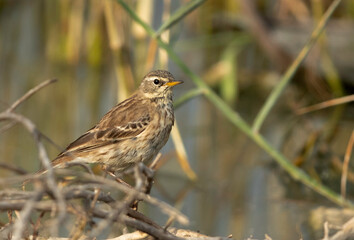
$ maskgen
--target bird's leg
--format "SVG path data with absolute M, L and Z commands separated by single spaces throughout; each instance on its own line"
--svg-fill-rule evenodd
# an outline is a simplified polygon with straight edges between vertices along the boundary
M 123 180 L 117 176 L 116 175 L 114 171 L 109 168 L 108 168 L 104 165 L 102 166 L 101 166 L 103 171 L 107 174 L 114 178 L 117 182 L 127 187 L 132 188 L 134 188 L 129 184 L 127 183 Z
M 111 176 L 119 183 L 127 187 L 132 188 L 134 188 L 129 184 L 125 182 L 125 181 L 120 178 L 116 176 L 114 172 L 109 170 L 106 170 L 107 173 Z
M 145 166 L 144 165 L 143 173 L 145 174 L 147 181 L 147 185 L 145 189 L 145 193 L 148 194 L 150 194 L 151 189 L 154 182 L 154 177 L 155 171 L 156 171 L 158 167 L 158 163 L 160 162 L 162 154 L 160 153 L 159 152 L 153 161 L 150 165 L 149 167 Z
M 106 173 L 107 174 L 114 178 L 117 182 L 129 188 L 134 188 L 129 184 L 125 182 L 125 181 L 115 175 L 114 171 L 113 171 L 103 166 L 102 167 L 102 168 Z M 137 206 L 138 200 L 135 200 L 129 204 L 129 207 L 136 211 L 137 211 Z
M 138 190 L 146 194 L 150 194 L 151 189 L 154 181 L 154 171 L 152 168 L 148 167 L 143 163 L 142 162 L 138 164 L 135 173 L 136 177 L 136 181 L 138 178 L 142 184 L 141 185 Z M 140 199 L 136 199 L 131 205 L 131 207 L 132 209 L 137 210 L 139 201 L 141 201 Z M 161 155 L 160 155 L 156 158 L 160 158 Z M 144 178 L 144 180 L 142 176 L 146 177 Z
M 144 175 L 146 179 L 145 182 L 145 186 L 143 192 L 146 194 L 150 194 L 151 190 L 154 180 L 154 170 L 152 168 L 145 166 L 147 165 L 142 165 L 142 169 L 141 170 Z

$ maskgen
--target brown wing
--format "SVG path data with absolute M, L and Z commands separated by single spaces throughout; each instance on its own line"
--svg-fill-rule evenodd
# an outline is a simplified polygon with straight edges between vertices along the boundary
M 69 156 L 71 155 L 76 156 L 80 153 L 86 152 L 114 143 L 135 137 L 144 131 L 150 123 L 151 119 L 149 108 L 149 105 L 141 101 L 134 94 L 134 96 L 126 100 L 119 104 L 106 114 L 96 126 L 92 128 L 73 142 L 61 153 L 58 156 L 53 163 L 55 166 L 56 161 L 65 156 Z

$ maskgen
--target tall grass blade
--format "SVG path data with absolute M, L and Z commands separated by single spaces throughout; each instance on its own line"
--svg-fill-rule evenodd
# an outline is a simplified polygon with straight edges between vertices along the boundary
M 285 88 L 292 78 L 294 74 L 304 60 L 307 56 L 309 52 L 314 45 L 324 29 L 330 17 L 338 6 L 342 0 L 334 0 L 321 19 L 316 27 L 312 33 L 310 38 L 298 55 L 286 72 L 281 79 L 278 85 L 275 87 L 257 115 L 253 124 L 252 129 L 254 132 L 258 132 L 266 118 Z
M 160 36 L 165 30 L 171 27 L 195 9 L 206 1 L 207 0 L 192 0 L 194 1 L 190 1 L 186 4 L 174 12 L 174 13 L 168 20 L 164 21 L 164 22 L 158 30 L 156 31 L 155 36 L 156 37 Z

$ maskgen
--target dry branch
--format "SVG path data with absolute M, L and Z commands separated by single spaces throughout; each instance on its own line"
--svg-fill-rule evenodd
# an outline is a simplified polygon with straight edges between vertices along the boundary
M 324 227 L 324 236 L 323 240 L 341 240 L 352 239 L 354 236 L 354 218 L 352 218 L 344 224 L 341 228 L 341 229 L 331 236 L 329 236 L 329 226 L 328 222 L 325 222 Z
M 133 174 L 136 186 L 132 187 L 119 183 L 115 179 L 94 175 L 89 167 L 85 164 L 77 164 L 85 171 L 76 171 L 72 169 L 53 169 L 42 141 L 43 136 L 32 121 L 24 116 L 14 112 L 17 107 L 35 93 L 56 80 L 49 80 L 33 88 L 4 111 L 0 113 L 0 122 L 10 122 L 5 126 L 10 127 L 19 122 L 32 135 L 38 150 L 38 157 L 45 169 L 45 173 L 37 174 L 28 174 L 18 167 L 0 163 L 0 167 L 19 175 L 0 179 L 0 184 L 3 188 L 0 192 L 0 213 L 8 211 L 9 222 L 0 227 L 0 238 L 10 238 L 15 240 L 32 237 L 42 239 L 41 232 L 47 223 L 50 228 L 50 234 L 54 240 L 64 219 L 74 218 L 76 223 L 70 230 L 70 238 L 78 239 L 83 237 L 94 238 L 98 236 L 102 230 L 111 227 L 112 223 L 117 223 L 121 226 L 126 226 L 147 234 L 155 238 L 175 240 L 182 239 L 222 239 L 220 238 L 211 238 L 204 236 L 189 238 L 182 237 L 181 232 L 174 229 L 165 229 L 144 215 L 132 209 L 131 206 L 137 206 L 138 201 L 144 201 L 155 206 L 172 219 L 176 219 L 180 224 L 188 224 L 188 219 L 181 212 L 167 204 L 149 195 L 153 182 L 154 171 L 160 158 L 159 155 L 150 168 L 141 163 L 136 165 L 133 172 L 129 171 L 123 174 Z M 33 190 L 19 189 L 18 185 L 27 181 L 26 189 L 33 185 Z M 111 191 L 120 193 L 120 197 L 111 195 Z M 123 234 L 119 239 L 129 239 Z M 51 219 L 42 220 L 45 216 Z M 17 188 L 12 186 L 17 183 Z M 37 219 L 32 223 L 33 218 Z

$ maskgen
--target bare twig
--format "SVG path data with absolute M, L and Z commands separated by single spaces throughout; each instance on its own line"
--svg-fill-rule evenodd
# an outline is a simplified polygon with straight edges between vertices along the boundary
M 38 153 L 43 166 L 45 167 L 48 172 L 46 180 L 46 184 L 47 184 L 49 188 L 53 193 L 58 202 L 59 214 L 58 221 L 60 222 L 64 219 L 65 215 L 65 203 L 63 198 L 55 182 L 53 173 L 49 158 L 43 144 L 40 139 L 41 134 L 37 129 L 35 125 L 27 118 L 19 114 L 11 112 L 24 101 L 32 95 L 37 91 L 47 85 L 55 81 L 56 80 L 50 80 L 43 83 L 32 89 L 8 108 L 4 113 L 0 113 L 0 120 L 11 120 L 22 124 L 32 135 L 37 145 Z M 15 234 L 16 239 L 20 239 L 23 229 L 21 224 L 15 225 L 20 229 L 15 228 L 16 236 Z M 26 213 L 30 213 L 32 209 L 28 210 L 28 208 Z M 54 227 L 52 231 L 55 231 Z
M 8 219 L 9 219 L 8 226 L 11 226 L 12 226 L 13 222 L 13 218 L 12 216 L 13 212 L 14 211 L 11 210 L 7 211 Z M 9 231 L 8 235 L 8 239 L 12 239 L 12 231 Z M 7 227 L 7 226 L 3 226 L 6 227 Z
M 67 176 L 71 174 L 77 177 L 71 181 L 79 181 L 79 183 L 93 188 L 98 187 L 104 189 L 110 188 L 114 188 L 119 190 L 127 194 L 129 194 L 131 191 L 138 195 L 136 197 L 146 202 L 161 208 L 162 212 L 170 216 L 175 216 L 177 221 L 178 221 L 182 224 L 188 224 L 188 219 L 179 211 L 164 202 L 145 194 L 146 193 L 139 192 L 132 188 L 118 183 L 116 181 L 99 176 L 94 176 L 87 173 L 74 171 L 69 169 L 55 169 L 55 173 L 59 175 L 57 176 L 63 175 Z M 28 175 L 16 177 L 12 177 L 7 179 L 0 179 L 0 184 L 4 185 L 13 182 L 15 183 L 27 179 L 32 179 L 42 181 L 47 176 L 45 175 Z
M 27 201 L 20 213 L 20 216 L 15 223 L 14 227 L 13 240 L 20 240 L 22 237 L 22 235 L 29 220 L 31 212 L 34 210 L 34 205 L 35 205 L 37 201 L 41 199 L 44 193 L 44 189 L 39 189 L 33 196 L 29 201 Z
M 0 201 L 0 211 L 13 210 L 17 210 L 15 211 L 21 210 L 25 207 L 27 200 L 35 195 L 35 192 L 31 192 L 23 195 L 23 198 L 19 200 L 14 199 L 10 201 Z M 67 200 L 72 199 L 92 199 L 94 193 L 83 189 L 80 185 L 79 189 L 74 190 L 73 188 L 67 189 L 67 191 L 64 191 L 65 197 Z M 138 220 L 146 223 L 156 228 L 164 229 L 156 223 L 144 215 L 134 210 L 127 208 L 127 215 Z M 33 209 L 40 211 L 47 211 L 45 212 L 51 211 L 55 202 L 53 201 L 47 201 L 43 202 L 38 202 L 34 204 Z M 108 195 L 100 195 L 98 200 L 103 202 L 110 203 L 116 201 Z M 106 218 L 109 212 L 103 213 L 105 212 L 100 212 L 101 214 L 94 216 L 102 218 Z M 94 207 L 92 210 L 97 212 Z M 116 220 L 114 217 L 113 219 L 115 222 Z
M 34 193 L 29 191 L 24 191 L 9 189 L 8 189 L 0 192 L 0 197 L 1 201 L 10 200 L 19 200 L 28 199 L 32 197 Z
M 348 169 L 350 159 L 354 144 L 354 132 L 353 130 L 347 146 L 345 154 L 345 158 L 344 158 L 342 174 L 341 179 L 341 194 L 344 200 L 346 197 L 346 185 L 347 181 Z
M 114 220 L 115 219 L 121 219 L 121 215 L 126 214 L 127 209 L 129 209 L 131 205 L 137 201 L 137 193 L 132 191 L 128 193 L 124 200 L 120 202 L 116 202 L 114 205 L 113 210 L 105 220 L 100 222 L 96 228 L 91 232 L 90 236 L 92 237 L 96 236 L 102 231 L 110 225 Z M 141 192 L 146 186 L 147 185 L 143 178 L 142 172 L 143 172 L 142 168 L 141 164 L 136 164 L 134 168 L 135 180 L 135 188 L 137 192 Z
M 57 79 L 51 79 L 43 82 L 31 89 L 25 94 L 11 105 L 6 111 L 9 112 L 11 112 L 15 110 L 18 106 L 30 97 L 35 93 L 46 86 L 57 81 Z
M 0 163 L 0 168 L 6 169 L 18 174 L 23 175 L 28 173 L 23 169 L 15 166 L 13 166 L 11 165 L 6 163 Z
M 107 187 L 112 187 L 117 189 L 127 194 L 132 194 L 132 193 L 136 194 L 136 197 L 160 208 L 162 212 L 170 216 L 175 216 L 177 221 L 178 221 L 182 224 L 187 224 L 189 223 L 188 218 L 179 211 L 166 203 L 159 200 L 136 190 L 137 189 L 127 187 L 127 186 L 118 183 L 109 179 L 104 178 L 100 176 L 96 176 L 93 178 L 92 176 L 85 173 L 80 172 L 75 175 L 79 177 L 81 182 L 85 183 L 89 182 L 94 183 L 100 183 L 102 188 Z M 56 169 L 56 171 L 60 172 L 62 170 L 60 169 Z
M 0 134 L 11 128 L 15 125 L 16 125 L 16 122 L 11 122 L 7 124 L 0 128 Z
M 60 222 L 64 219 L 65 215 L 65 203 L 61 193 L 56 184 L 54 178 L 53 170 L 48 156 L 43 144 L 40 140 L 40 136 L 39 132 L 34 124 L 27 118 L 21 115 L 9 111 L 5 111 L 7 112 L 0 113 L 0 120 L 12 120 L 21 123 L 32 135 L 37 145 L 37 148 L 39 153 L 39 157 L 41 161 L 47 172 L 46 177 L 46 182 L 49 188 L 53 193 L 58 202 L 59 214 L 58 220 Z
M 345 223 L 339 231 L 332 236 L 328 237 L 328 233 L 327 235 L 327 238 L 322 239 L 325 240 L 343 240 L 348 239 L 354 236 L 354 218 L 351 218 L 350 220 Z M 328 229 L 327 230 L 328 232 Z M 326 235 L 325 236 L 326 238 Z
M 63 190 L 63 194 L 66 200 L 79 198 L 86 199 L 94 200 L 93 199 L 97 198 L 97 200 L 103 202 L 107 203 L 111 203 L 115 201 L 110 195 L 111 194 L 101 192 L 98 194 L 96 194 L 96 192 L 88 190 L 86 189 L 90 186 L 79 185 L 81 186 L 70 186 L 64 189 Z
M 74 161 L 70 162 L 66 162 L 65 164 L 65 168 L 69 168 L 74 166 L 78 166 L 82 167 L 85 171 L 93 176 L 94 176 L 94 174 L 91 168 L 90 167 L 89 165 L 84 162 Z
M 127 215 L 131 217 L 144 222 L 155 227 L 155 228 L 159 228 L 163 229 L 162 227 L 155 222 L 151 220 L 151 219 L 147 217 L 143 214 L 130 208 L 127 211 Z
M 313 105 L 296 110 L 296 114 L 300 115 L 315 111 L 330 107 L 335 106 L 342 104 L 348 103 L 354 101 L 354 94 L 352 95 L 350 95 L 338 98 L 333 99 L 326 101 Z
M 118 217 L 120 217 L 119 221 L 130 227 L 132 227 L 140 231 L 147 233 L 152 236 L 156 237 L 159 239 L 181 240 L 182 239 L 174 236 L 170 233 L 159 228 L 157 228 L 151 225 L 133 218 L 126 215 L 121 215 Z M 100 209 L 96 208 L 95 208 L 93 213 L 95 217 L 105 218 L 110 215 L 109 214 L 109 213 Z
M 324 236 L 323 240 L 328 240 L 329 234 L 329 230 L 328 221 L 325 221 L 324 226 Z

